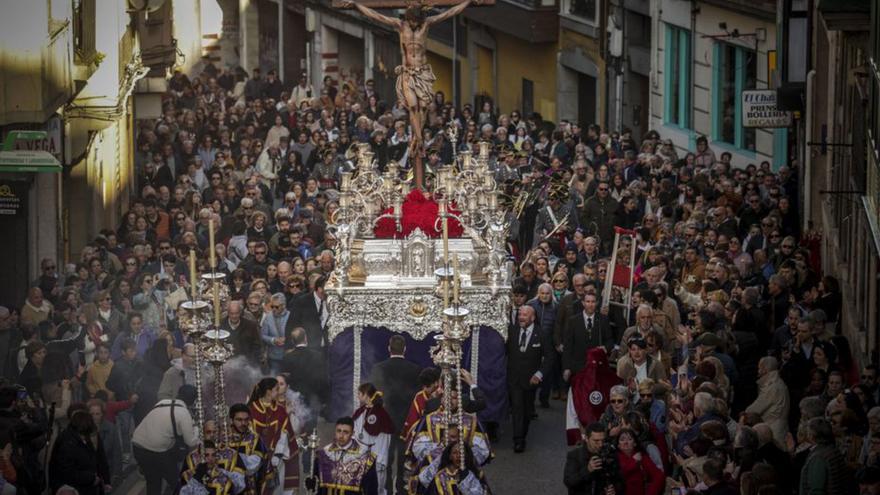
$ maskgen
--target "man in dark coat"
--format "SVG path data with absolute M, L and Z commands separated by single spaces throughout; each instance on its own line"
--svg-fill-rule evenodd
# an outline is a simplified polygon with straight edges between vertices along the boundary
M 230 301 L 228 308 L 227 318 L 220 327 L 230 332 L 230 340 L 233 346 L 235 356 L 243 356 L 247 359 L 249 363 L 255 366 L 260 366 L 262 359 L 263 347 L 260 330 L 256 322 L 247 318 L 242 318 L 243 307 L 240 301 Z
M 404 477 L 405 445 L 402 439 L 404 422 L 412 399 L 419 390 L 419 383 L 418 378 L 422 367 L 410 361 L 405 358 L 406 346 L 406 340 L 400 335 L 393 335 L 389 340 L 388 349 L 390 358 L 375 364 L 371 372 L 370 380 L 384 395 L 384 406 L 390 416 L 396 432 L 401 434 L 392 435 L 387 464 L 389 472 L 386 478 L 387 489 L 388 493 L 395 493 L 395 487 L 397 493 L 404 493 Z M 392 466 L 396 466 L 396 474 L 392 472 Z
M 329 316 L 324 288 L 327 279 L 323 276 L 315 281 L 313 289 L 293 299 L 289 305 L 293 318 L 294 326 L 304 328 L 307 336 L 308 347 L 319 348 L 325 346 L 326 336 L 325 328 Z
M 622 493 L 622 486 L 617 466 L 605 465 L 610 459 L 603 459 L 602 453 L 606 440 L 607 435 L 604 426 L 597 421 L 587 426 L 586 430 L 583 434 L 583 440 L 582 444 L 568 452 L 564 469 L 563 481 L 567 488 L 569 495 L 582 495 L 605 494 L 607 486 L 612 486 L 616 483 L 621 485 L 615 487 L 615 493 Z
M 537 388 L 545 378 L 550 379 L 554 355 L 550 333 L 541 332 L 535 321 L 535 311 L 533 307 L 526 305 L 520 308 L 518 318 L 518 326 L 511 329 L 507 344 L 508 367 L 507 380 L 513 422 L 514 452 L 521 453 L 525 448 L 525 438 L 528 432 L 530 419 L 534 413 L 534 405 Z
M 617 201 L 610 197 L 610 184 L 606 181 L 600 181 L 596 190 L 596 194 L 584 202 L 584 206 L 579 215 L 580 226 L 591 235 L 595 234 L 599 236 L 601 243 L 600 251 L 603 256 L 609 255 L 612 249 L 614 241 L 614 226 L 619 205 Z
M 319 407 L 319 404 L 325 403 L 329 386 L 323 357 L 320 351 L 310 346 L 306 332 L 301 326 L 291 330 L 289 341 L 293 342 L 293 347 L 285 352 L 281 365 L 281 371 L 289 375 L 287 381 L 290 389 L 303 395 L 305 401 L 313 408 Z
M 570 317 L 565 329 L 563 337 L 563 377 L 566 381 L 584 367 L 587 350 L 603 345 L 609 354 L 613 348 L 614 343 L 609 321 L 607 317 L 597 311 L 597 296 L 595 292 L 589 290 L 584 296 L 582 300 L 583 311 Z
M 99 495 L 110 491 L 110 475 L 109 468 L 100 438 L 93 445 L 92 436 L 96 429 L 95 424 L 85 408 L 74 411 L 71 415 L 69 426 L 59 434 L 55 442 L 49 465 L 49 476 L 51 492 L 55 492 L 63 485 L 68 485 L 76 489 L 81 495 Z

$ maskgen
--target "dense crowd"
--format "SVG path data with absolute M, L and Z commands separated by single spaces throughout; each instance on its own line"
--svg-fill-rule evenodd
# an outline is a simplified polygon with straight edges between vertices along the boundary
M 169 80 L 160 120 L 139 122 L 134 166 L 137 193 L 119 227 L 103 230 L 67 267 L 45 259 L 22 308 L 0 308 L 0 368 L 0 493 L 108 493 L 136 468 L 146 477 L 147 493 L 288 493 L 304 485 L 321 493 L 487 493 L 491 484 L 484 471 L 500 426 L 477 421 L 486 399 L 466 372 L 460 385 L 466 413 L 457 424 L 446 424 L 444 408 L 458 406 L 439 400 L 438 371 L 407 362 L 404 340 L 391 338 L 388 360 L 379 364 L 359 390 L 360 406 L 351 417 L 325 418 L 334 425 L 334 441 L 309 455 L 299 455 L 327 402 L 325 284 L 333 273 L 336 240 L 332 233 L 340 172 L 354 170 L 354 144 L 369 143 L 381 169 L 395 160 L 405 175 L 412 172 L 406 111 L 377 94 L 372 81 L 338 81 L 328 75 L 316 91 L 304 76 L 287 85 L 273 72 L 218 70 L 209 64 L 193 78 L 177 71 Z M 570 494 L 748 493 L 880 493 L 880 388 L 875 364 L 858 365 L 840 328 L 841 295 L 837 280 L 821 273 L 819 233 L 800 226 L 798 163 L 774 170 L 768 161 L 735 169 L 729 152 L 715 153 L 701 136 L 686 154 L 654 130 L 636 140 L 628 128 L 613 132 L 573 122 L 547 123 L 539 114 L 497 113 L 490 100 L 457 108 L 438 91 L 428 111 L 425 161 L 428 174 L 460 152 L 491 142 L 491 166 L 510 213 L 509 250 L 517 272 L 512 286 L 507 370 L 514 451 L 523 453 L 535 407 L 589 400 L 596 412 L 576 406 L 563 482 Z M 241 366 L 255 371 L 249 400 L 228 407 L 229 433 L 219 431 L 222 418 L 210 411 L 200 432 L 195 411 L 195 348 L 181 329 L 179 304 L 189 295 L 188 256 L 195 251 L 199 273 L 208 273 L 211 249 L 229 282 L 229 302 L 221 317 Z M 459 128 L 455 151 L 445 129 Z M 215 227 L 216 245 L 209 245 L 209 225 Z

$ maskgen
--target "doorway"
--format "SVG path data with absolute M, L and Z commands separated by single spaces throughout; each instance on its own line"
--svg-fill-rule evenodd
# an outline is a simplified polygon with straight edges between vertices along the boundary
M 577 120 L 581 127 L 585 128 L 590 125 L 597 123 L 597 104 L 596 99 L 597 81 L 595 77 L 582 73 L 578 73 L 578 99 L 578 113 Z

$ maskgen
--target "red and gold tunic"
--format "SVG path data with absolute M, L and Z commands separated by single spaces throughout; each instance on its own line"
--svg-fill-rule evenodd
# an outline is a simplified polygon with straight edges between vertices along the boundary
M 268 493 L 272 486 L 282 483 L 286 490 L 298 488 L 299 484 L 299 474 L 298 447 L 295 434 L 289 420 L 289 415 L 285 407 L 275 403 L 267 404 L 259 400 L 250 405 L 251 420 L 253 429 L 262 440 L 269 454 L 270 462 L 263 486 L 263 493 Z M 272 466 L 271 458 L 278 454 L 282 455 L 283 470 Z M 279 473 L 283 473 L 284 479 L 279 481 L 277 478 Z

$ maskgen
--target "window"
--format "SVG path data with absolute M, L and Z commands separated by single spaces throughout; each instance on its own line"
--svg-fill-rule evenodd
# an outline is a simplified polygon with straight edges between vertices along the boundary
M 582 18 L 593 24 L 597 24 L 597 0 L 564 0 L 562 4 L 562 13 Z
M 90 63 L 94 57 L 95 53 L 95 18 L 96 14 L 95 7 L 95 0 L 78 0 L 74 6 L 73 19 L 73 25 L 74 43 L 76 59 L 77 63 Z
M 687 30 L 670 25 L 666 25 L 664 59 L 665 57 L 664 113 L 664 123 L 690 130 L 690 112 L 691 106 L 690 95 L 691 51 L 691 33 Z
M 755 151 L 755 129 L 742 127 L 742 91 L 756 88 L 756 53 L 742 47 L 726 43 L 716 43 L 715 47 L 713 77 L 713 113 L 715 121 L 713 123 L 713 140 L 726 143 L 738 148 L 751 151 Z

